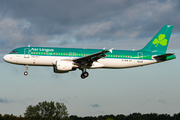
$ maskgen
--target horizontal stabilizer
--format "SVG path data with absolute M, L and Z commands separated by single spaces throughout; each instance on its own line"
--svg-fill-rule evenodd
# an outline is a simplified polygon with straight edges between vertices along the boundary
M 154 58 L 154 59 L 162 61 L 166 61 L 166 58 L 169 56 L 174 55 L 174 53 L 169 53 L 165 54 L 152 57 Z

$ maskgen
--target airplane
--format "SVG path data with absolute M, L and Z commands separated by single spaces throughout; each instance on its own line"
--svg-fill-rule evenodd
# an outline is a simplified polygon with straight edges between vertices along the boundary
M 164 25 L 159 31 L 150 41 L 145 47 L 139 50 L 113 50 L 113 48 L 108 50 L 106 49 L 93 49 L 73 48 L 69 48 L 47 47 L 32 47 L 30 46 L 17 48 L 13 50 L 8 54 L 7 54 L 3 57 L 4 61 L 8 62 L 9 63 L 21 65 L 25 65 L 26 66 L 26 70 L 24 73 L 25 76 L 28 75 L 28 66 L 49 66 L 53 67 L 54 73 L 66 73 L 78 69 L 82 71 L 81 78 L 83 79 L 89 76 L 87 69 L 105 68 L 114 69 L 130 68 L 135 67 L 158 63 L 174 59 L 177 57 L 172 53 L 166 53 L 166 52 L 170 38 L 173 27 L 173 25 Z

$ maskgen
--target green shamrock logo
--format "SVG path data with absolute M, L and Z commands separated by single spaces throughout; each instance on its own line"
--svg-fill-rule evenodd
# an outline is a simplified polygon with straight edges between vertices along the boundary
M 157 39 L 158 38 L 154 39 L 153 44 L 156 44 L 155 48 L 156 47 L 160 44 L 159 43 L 163 46 L 166 46 L 167 44 L 167 39 L 163 39 L 166 37 L 165 34 L 161 34 L 157 37 L 159 38 Z

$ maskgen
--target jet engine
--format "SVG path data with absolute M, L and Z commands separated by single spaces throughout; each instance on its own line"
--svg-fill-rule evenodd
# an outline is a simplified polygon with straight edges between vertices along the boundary
M 57 73 L 66 73 L 73 70 L 75 70 L 77 69 L 73 67 L 73 65 L 72 61 L 56 61 L 56 65 L 54 67 L 54 72 Z

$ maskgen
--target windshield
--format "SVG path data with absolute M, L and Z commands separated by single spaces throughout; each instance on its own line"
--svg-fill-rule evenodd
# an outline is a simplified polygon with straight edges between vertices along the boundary
M 17 53 L 19 52 L 14 50 L 9 53 L 11 54 L 19 54 Z

